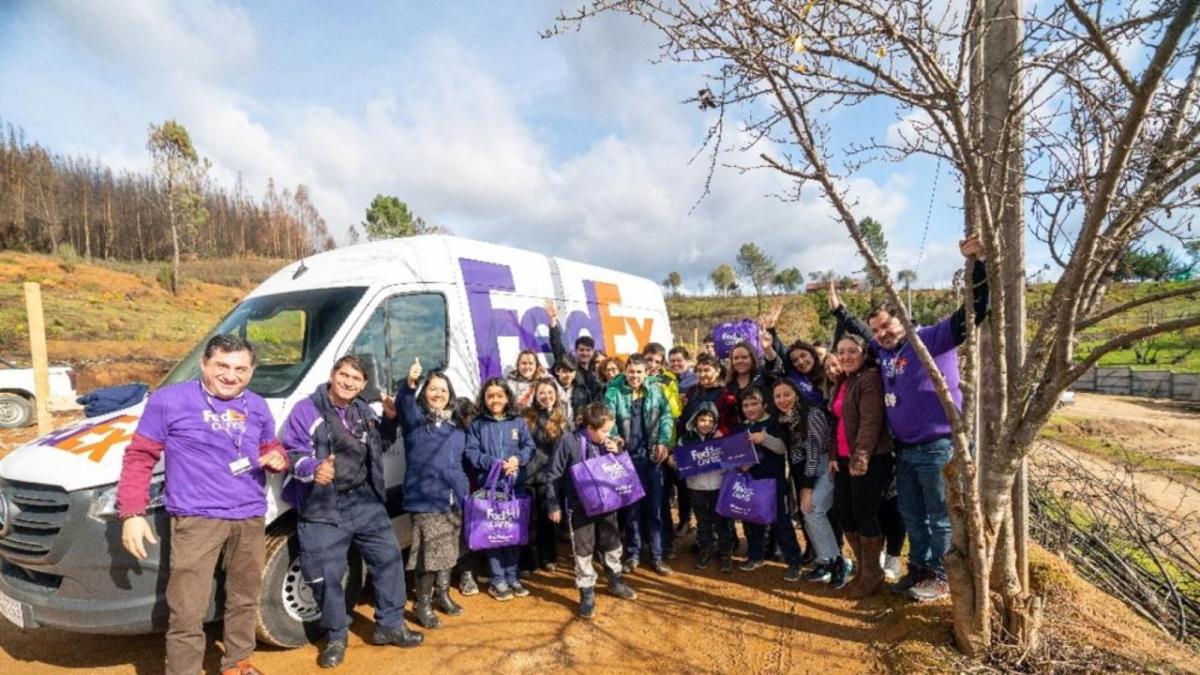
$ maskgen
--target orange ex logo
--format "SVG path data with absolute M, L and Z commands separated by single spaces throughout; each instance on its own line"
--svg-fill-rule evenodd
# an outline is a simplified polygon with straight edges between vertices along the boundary
M 616 285 L 602 282 L 594 282 L 595 295 L 599 308 L 600 320 L 604 337 L 606 353 L 617 355 L 616 340 L 617 336 L 626 334 L 627 327 L 636 345 L 644 345 L 649 342 L 653 327 L 653 317 L 640 321 L 632 317 L 617 316 L 610 314 L 609 304 L 620 304 L 621 300 L 620 290 Z
M 121 415 L 98 424 L 75 429 L 68 429 L 48 437 L 41 443 L 79 455 L 87 454 L 89 459 L 97 463 L 101 461 L 111 447 L 115 445 L 130 442 L 137 425 L 138 417 L 131 415 Z

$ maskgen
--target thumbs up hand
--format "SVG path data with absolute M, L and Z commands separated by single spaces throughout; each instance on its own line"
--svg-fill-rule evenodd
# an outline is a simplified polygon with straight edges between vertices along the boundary
M 410 368 L 407 377 L 407 381 L 410 388 L 415 387 L 423 372 L 420 363 L 419 357 L 414 359 L 414 362 Z
M 334 455 L 330 454 L 319 464 L 314 473 L 314 482 L 319 485 L 328 485 L 333 482 L 335 476 L 334 459 Z

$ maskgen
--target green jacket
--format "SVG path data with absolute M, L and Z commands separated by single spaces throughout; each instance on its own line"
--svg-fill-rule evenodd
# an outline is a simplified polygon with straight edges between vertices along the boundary
M 670 407 L 661 387 L 654 385 L 648 381 L 643 386 L 645 401 L 643 412 L 643 432 L 652 451 L 654 445 L 664 445 L 670 447 L 674 432 L 674 419 L 671 414 Z M 614 412 L 615 422 L 611 433 L 612 437 L 627 440 L 629 436 L 632 413 L 633 394 L 622 373 L 612 380 L 608 385 L 605 396 L 606 405 Z

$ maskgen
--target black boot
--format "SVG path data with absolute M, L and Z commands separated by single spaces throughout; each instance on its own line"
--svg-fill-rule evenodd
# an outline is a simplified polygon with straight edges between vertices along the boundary
M 427 629 L 434 629 L 442 627 L 440 621 L 433 611 L 432 602 L 436 573 L 422 572 L 416 575 L 417 590 L 414 614 L 417 621 L 421 626 Z
M 381 629 L 377 625 L 370 642 L 375 645 L 392 645 L 406 648 L 420 646 L 423 641 L 423 634 L 409 629 L 403 619 L 397 629 Z
M 581 597 L 579 609 L 579 616 L 584 619 L 590 619 L 594 617 L 596 612 L 595 595 L 595 587 L 580 588 L 580 593 Z
M 324 668 L 333 668 L 339 666 L 344 660 L 347 647 L 346 638 L 340 639 L 329 639 L 319 653 L 318 662 L 319 667 Z
M 442 612 L 450 616 L 460 616 L 463 612 L 463 608 L 452 600 L 449 593 L 449 589 L 451 578 L 451 570 L 447 569 L 436 573 L 435 583 L 434 602 L 435 607 Z
M 623 599 L 630 600 L 636 599 L 637 595 L 635 591 L 624 581 L 621 574 L 608 573 L 608 587 L 610 592 L 614 595 Z

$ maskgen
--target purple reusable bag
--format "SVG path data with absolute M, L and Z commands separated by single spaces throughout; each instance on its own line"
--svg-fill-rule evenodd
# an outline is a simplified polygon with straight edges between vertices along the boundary
M 532 507 L 532 498 L 523 490 L 514 488 L 514 478 L 503 478 L 503 490 L 498 492 L 500 482 L 501 462 L 495 462 L 492 467 L 483 488 L 470 495 L 465 501 L 464 516 L 468 547 L 472 550 L 478 550 L 523 545 L 528 542 L 529 529 Z
M 590 447 L 583 433 L 579 433 L 578 438 L 585 459 L 570 468 L 572 478 L 576 493 L 587 516 L 594 517 L 615 511 L 636 502 L 646 496 L 640 480 L 627 453 L 603 453 L 586 459 L 586 450 Z
M 739 343 L 744 341 L 750 345 L 756 356 L 762 357 L 761 346 L 757 322 L 752 319 L 744 319 L 740 321 L 724 323 L 715 326 L 713 330 L 714 345 L 718 358 L 724 359 L 729 357 L 734 347 Z
M 719 494 L 716 509 L 718 514 L 732 519 L 764 525 L 772 524 L 776 518 L 776 481 L 772 479 L 753 480 L 748 474 L 736 471 L 725 474 Z

